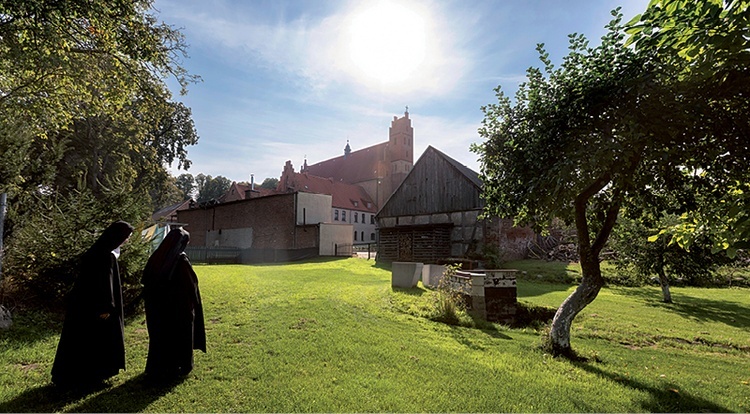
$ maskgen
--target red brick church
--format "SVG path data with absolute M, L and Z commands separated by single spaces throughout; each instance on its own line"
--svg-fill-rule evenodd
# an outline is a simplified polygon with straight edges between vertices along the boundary
M 283 171 L 277 190 L 286 191 L 295 187 L 294 183 L 298 181 L 293 174 L 304 174 L 329 179 L 333 181 L 362 187 L 376 205 L 375 212 L 398 187 L 413 167 L 414 151 L 414 135 L 407 107 L 403 117 L 394 116 L 389 131 L 389 140 L 357 151 L 352 151 L 348 140 L 343 155 L 324 161 L 310 165 L 305 161 L 299 173 L 295 172 L 289 160 Z

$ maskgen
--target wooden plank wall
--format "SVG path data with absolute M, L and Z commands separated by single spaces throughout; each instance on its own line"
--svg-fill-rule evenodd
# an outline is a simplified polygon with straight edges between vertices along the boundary
M 451 250 L 451 225 L 435 225 L 427 226 L 382 229 L 380 233 L 380 240 L 378 251 L 379 258 L 388 261 L 409 261 L 425 263 L 436 263 L 440 260 L 450 256 Z

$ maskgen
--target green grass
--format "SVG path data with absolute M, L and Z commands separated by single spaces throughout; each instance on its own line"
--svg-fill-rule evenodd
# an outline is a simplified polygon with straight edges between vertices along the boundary
M 113 379 L 109 387 L 86 394 L 59 391 L 49 384 L 49 374 L 61 326 L 59 319 L 38 313 L 19 314 L 11 330 L 0 332 L 0 412 L 94 411 L 99 412 L 620 412 L 750 411 L 750 290 L 673 288 L 674 305 L 661 304 L 659 288 L 608 288 L 575 320 L 572 331 L 574 348 L 591 360 L 583 363 L 552 358 L 539 350 L 541 332 L 531 329 L 511 329 L 495 324 L 479 324 L 483 329 L 444 325 L 419 316 L 432 300 L 432 291 L 421 288 L 394 291 L 390 286 L 390 272 L 360 258 L 265 266 L 197 266 L 206 315 L 208 354 L 196 353 L 196 367 L 186 380 L 155 389 L 142 380 L 148 339 L 142 315 L 126 325 L 127 370 Z M 570 285 L 520 280 L 518 289 L 519 299 L 532 304 L 557 307 L 573 289 Z

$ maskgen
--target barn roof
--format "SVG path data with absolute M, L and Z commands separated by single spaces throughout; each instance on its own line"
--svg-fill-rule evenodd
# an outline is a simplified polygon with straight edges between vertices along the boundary
M 477 173 L 449 156 L 429 145 L 401 184 L 386 202 L 378 213 L 379 217 L 392 217 L 465 211 L 481 209 L 483 204 L 481 197 L 482 183 Z

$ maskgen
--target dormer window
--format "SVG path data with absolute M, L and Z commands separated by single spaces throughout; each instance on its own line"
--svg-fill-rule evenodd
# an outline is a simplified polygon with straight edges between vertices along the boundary
M 357 207 L 358 205 L 358 201 L 353 201 L 354 206 Z

